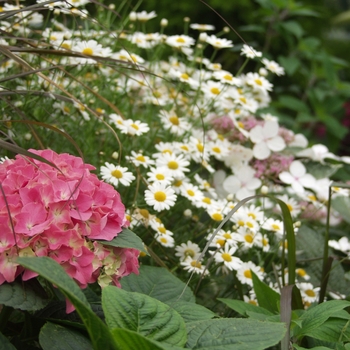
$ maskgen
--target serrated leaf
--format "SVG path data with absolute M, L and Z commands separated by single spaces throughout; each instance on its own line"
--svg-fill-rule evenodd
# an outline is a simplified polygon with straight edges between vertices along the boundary
M 150 339 L 167 343 L 172 345 L 181 346 L 185 345 L 187 340 L 185 323 L 181 317 L 174 309 L 158 300 L 143 294 L 135 292 L 128 292 L 113 286 L 107 286 L 102 291 L 102 304 L 105 314 L 106 323 L 110 329 L 117 328 L 123 328 L 137 332 Z
M 174 309 L 183 319 L 185 323 L 203 320 L 211 319 L 216 316 L 216 314 L 210 310 L 201 305 L 196 304 L 192 302 L 188 302 L 179 300 L 181 301 L 176 301 L 165 303 Z
M 217 319 L 195 322 L 187 324 L 188 334 L 188 341 L 186 346 L 192 349 L 223 350 L 227 350 L 231 349 L 238 350 L 256 350 L 265 349 L 278 343 L 283 337 L 286 331 L 285 325 L 281 323 L 264 322 L 248 319 L 241 319 L 236 318 L 232 319 Z
M 325 302 L 310 308 L 299 318 L 302 322 L 302 329 L 294 329 L 294 335 L 299 336 L 309 335 L 315 329 L 319 327 L 325 323 L 330 317 L 335 317 L 337 312 L 342 310 L 345 308 L 350 306 L 350 302 L 343 300 L 332 300 Z
M 16 347 L 12 345 L 10 341 L 9 341 L 7 337 L 5 337 L 1 332 L 0 334 L 0 350 L 16 350 Z
M 80 333 L 71 329 L 55 324 L 48 322 L 41 329 L 39 335 L 39 342 L 43 350 L 71 350 L 82 349 L 87 350 L 94 349 L 90 341 Z
M 189 287 L 183 282 L 170 273 L 167 269 L 163 268 L 142 265 L 139 270 L 139 275 L 131 275 L 124 277 L 121 281 L 122 289 L 148 295 L 163 302 L 168 303 L 174 301 L 183 300 L 181 301 L 195 302 L 195 298 Z
M 13 282 L 0 285 L 0 304 L 12 307 L 16 309 L 31 311 L 39 310 L 45 307 L 48 303 L 48 299 L 45 299 L 40 296 L 24 282 L 23 284 L 17 282 Z
M 118 235 L 117 237 L 110 241 L 98 240 L 96 241 L 104 245 L 123 248 L 133 248 L 148 254 L 148 253 L 145 249 L 143 244 L 141 238 L 135 234 L 135 233 L 128 229 L 124 228 Z
M 270 316 L 274 315 L 273 313 L 266 309 L 262 307 L 247 303 L 241 300 L 237 300 L 222 298 L 218 298 L 218 300 L 226 304 L 227 306 L 243 316 L 248 316 L 247 312 L 252 312 L 261 314 L 266 316 Z
M 112 335 L 114 338 L 123 349 L 131 349 L 154 350 L 171 350 L 184 349 L 174 346 L 170 346 L 166 344 L 162 344 L 153 340 L 147 338 L 136 332 L 130 330 L 124 329 L 116 328 L 111 331 Z
M 115 342 L 115 341 L 107 327 L 102 321 L 92 310 L 84 294 L 79 287 L 57 262 L 50 258 L 46 257 L 23 257 L 16 260 L 18 263 L 26 268 L 35 272 L 59 288 L 63 295 L 73 304 L 86 327 L 93 345 L 95 349 L 112 350 L 117 350 L 121 349 Z

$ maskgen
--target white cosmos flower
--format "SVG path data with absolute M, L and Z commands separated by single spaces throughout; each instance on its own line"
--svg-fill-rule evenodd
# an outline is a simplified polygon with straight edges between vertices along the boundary
M 170 187 L 163 183 L 156 182 L 151 185 L 150 184 L 145 192 L 145 199 L 146 203 L 154 208 L 154 210 L 159 211 L 166 209 L 168 210 L 175 204 L 177 197 L 174 190 Z
M 129 186 L 131 183 L 135 178 L 135 177 L 132 173 L 127 171 L 128 170 L 126 167 L 122 167 L 118 165 L 116 166 L 110 163 L 106 162 L 105 166 L 101 166 L 100 171 L 103 180 L 104 180 L 116 186 L 120 183 L 125 186 Z
M 305 192 L 304 187 L 311 188 L 315 185 L 316 179 L 310 174 L 306 173 L 306 168 L 300 161 L 296 160 L 291 163 L 289 168 L 289 172 L 285 171 L 280 173 L 279 177 L 281 181 L 291 186 L 294 191 L 298 194 L 301 194 Z
M 236 198 L 240 200 L 255 194 L 255 190 L 261 186 L 261 182 L 258 178 L 254 177 L 255 171 L 251 166 L 245 165 L 236 170 L 236 175 L 231 175 L 226 178 L 223 183 L 223 189 L 227 192 L 231 194 L 235 194 Z
M 250 134 L 250 138 L 253 143 L 255 143 L 253 150 L 254 157 L 260 160 L 267 159 L 270 155 L 272 150 L 274 152 L 282 151 L 286 145 L 284 139 L 278 135 L 279 127 L 277 121 L 268 120 L 264 122 L 264 126 L 258 125 L 251 129 Z

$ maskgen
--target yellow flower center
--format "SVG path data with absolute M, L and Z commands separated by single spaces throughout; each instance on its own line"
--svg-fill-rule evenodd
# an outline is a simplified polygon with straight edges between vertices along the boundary
M 149 217 L 149 211 L 146 209 L 140 209 L 139 212 L 144 218 L 148 219 Z
M 276 224 L 272 224 L 272 226 L 273 230 L 278 231 L 276 230 L 280 230 L 280 226 Z
M 242 103 L 246 104 L 247 102 L 246 98 L 244 97 L 240 97 L 239 99 Z
M 316 294 L 313 290 L 309 289 L 305 291 L 305 294 L 310 297 L 315 297 L 316 295 Z
M 182 145 L 180 148 L 185 151 L 189 151 L 189 149 L 186 145 Z
M 166 228 L 164 226 L 160 226 L 159 228 L 158 226 L 158 231 L 163 234 L 167 233 L 166 232 Z
M 168 164 L 168 168 L 174 170 L 178 169 L 179 166 L 177 162 L 175 161 L 169 161 Z
M 200 262 L 196 261 L 191 261 L 191 266 L 197 268 L 201 268 L 201 266 L 202 266 Z
M 146 160 L 144 156 L 142 155 L 138 155 L 136 158 L 136 160 L 142 162 L 146 162 Z
M 211 214 L 213 215 L 211 216 L 213 220 L 218 221 L 222 221 L 223 217 L 221 213 L 213 213 L 215 214 Z
M 204 148 L 203 144 L 199 143 L 196 145 L 199 152 L 203 152 Z
M 154 193 L 154 199 L 159 202 L 164 202 L 166 199 L 167 198 L 165 193 L 162 191 L 158 191 Z
M 90 48 L 84 48 L 82 52 L 83 54 L 88 55 L 93 55 L 93 50 Z
M 256 79 L 254 80 L 257 85 L 262 86 L 263 85 L 261 80 L 260 79 Z
M 184 252 L 184 254 L 186 257 L 189 256 L 193 258 L 195 256 L 195 252 L 191 249 L 186 249 Z
M 111 173 L 112 176 L 118 179 L 122 178 L 123 177 L 123 173 L 119 170 L 115 169 L 117 170 L 113 170 Z
M 215 242 L 218 244 L 222 247 L 225 245 L 226 240 L 222 239 L 219 239 Z
M 218 147 L 216 146 L 212 148 L 212 151 L 216 153 L 221 153 L 221 149 Z
M 173 185 L 173 186 L 178 187 L 180 187 L 182 185 L 182 181 L 180 180 L 178 180 L 174 182 Z
M 223 260 L 227 262 L 231 262 L 232 261 L 232 257 L 231 255 L 227 253 L 223 253 L 222 256 Z
M 185 80 L 188 80 L 189 78 L 188 74 L 184 73 L 183 74 L 182 73 L 180 77 Z
M 267 246 L 268 244 L 268 240 L 265 238 L 263 238 L 262 241 L 263 246 Z
M 238 220 L 237 223 L 239 226 L 244 226 L 244 221 L 242 220 Z
M 174 125 L 179 125 L 179 120 L 177 116 L 171 116 L 169 119 L 170 122 Z
M 245 270 L 244 273 L 243 273 L 246 278 L 252 279 L 252 275 L 250 270 Z
M 252 228 L 254 227 L 253 223 L 249 222 L 246 223 L 247 227 Z
M 185 43 L 185 40 L 181 37 L 180 37 L 176 39 L 176 42 L 181 43 Z
M 301 269 L 297 269 L 297 271 L 296 271 L 299 276 L 304 277 L 307 275 L 305 270 L 300 268 Z
M 157 180 L 161 180 L 160 181 L 165 179 L 165 176 L 162 174 L 158 174 L 155 176 Z
M 293 209 L 292 205 L 288 204 L 287 205 L 287 206 L 290 212 L 294 211 L 293 210 Z
M 187 190 L 187 194 L 192 197 L 195 195 L 195 192 L 191 190 Z
M 244 239 L 245 239 L 246 242 L 250 243 L 254 242 L 252 241 L 254 240 L 252 235 L 245 235 Z
M 220 93 L 220 89 L 216 87 L 214 87 L 210 89 L 211 93 L 215 95 L 221 94 Z
M 223 76 L 224 81 L 225 80 L 232 81 L 232 79 L 233 79 L 231 75 L 227 74 Z
M 226 232 L 223 236 L 224 237 L 227 239 L 231 239 L 232 237 L 230 233 Z
M 133 123 L 132 125 L 131 123 L 131 127 L 135 129 L 135 130 L 139 130 L 139 126 L 137 124 Z
M 248 212 L 248 216 L 255 220 L 256 219 L 256 215 L 254 213 L 250 212 L 249 214 Z
M 203 202 L 207 204 L 211 204 L 211 199 L 209 197 L 205 197 L 202 199 L 202 203 Z
M 166 238 L 162 236 L 160 239 L 161 242 L 165 244 L 168 242 Z

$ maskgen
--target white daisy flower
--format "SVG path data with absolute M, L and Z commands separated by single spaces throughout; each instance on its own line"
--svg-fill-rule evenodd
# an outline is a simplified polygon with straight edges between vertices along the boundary
M 243 46 L 241 50 L 241 55 L 243 55 L 249 58 L 261 57 L 262 55 L 262 53 L 258 51 L 257 51 L 251 46 L 249 46 L 245 44 L 243 44 Z
M 195 30 L 202 31 L 210 31 L 215 30 L 215 27 L 213 25 L 207 24 L 202 24 L 192 23 L 194 24 L 190 24 L 190 28 Z
M 233 47 L 234 46 L 231 40 L 228 40 L 223 38 L 219 38 L 214 35 L 211 35 L 207 37 L 206 42 L 211 45 L 216 49 L 220 49 Z
M 116 124 L 119 130 L 120 129 L 122 133 L 127 134 L 134 136 L 134 135 L 139 136 L 143 134 L 148 132 L 150 130 L 149 125 L 138 120 L 134 121 L 130 119 L 126 119 L 128 120 L 123 120 L 123 124 Z
M 316 289 L 311 283 L 305 282 L 301 282 L 303 283 L 297 283 L 297 287 L 299 288 L 303 301 L 306 302 L 307 306 L 311 303 L 315 302 L 317 300 L 320 289 L 320 287 L 316 287 Z
M 161 234 L 156 236 L 156 239 L 162 246 L 171 248 L 174 247 L 175 243 L 174 238 L 170 235 L 165 234 Z
M 140 11 L 142 12 L 137 12 L 135 13 L 136 19 L 137 20 L 141 22 L 145 22 L 158 16 L 157 15 L 154 10 L 148 13 L 145 11 Z
M 204 197 L 203 193 L 199 189 L 198 187 L 190 183 L 185 183 L 181 190 L 181 195 L 185 197 L 194 203 L 199 202 L 201 202 Z
M 199 246 L 197 244 L 190 241 L 187 241 L 187 243 L 183 243 L 180 245 L 175 247 L 175 252 L 176 250 L 175 256 L 179 257 L 181 261 L 183 261 L 187 259 L 187 257 L 191 257 L 193 260 L 197 260 L 199 257 L 201 253 Z
M 156 182 L 151 185 L 150 184 L 145 192 L 145 200 L 148 205 L 152 206 L 155 211 L 161 211 L 165 209 L 168 210 L 175 204 L 177 197 L 174 190 L 170 187 L 163 183 L 159 182 Z
M 106 162 L 104 166 L 101 166 L 100 171 L 102 179 L 116 186 L 120 183 L 125 186 L 129 186 L 131 183 L 135 178 L 135 176 L 130 172 L 128 172 L 128 168 L 117 165 L 117 166 L 110 163 Z
M 267 69 L 273 73 L 279 76 L 285 74 L 284 68 L 280 66 L 277 62 L 271 60 L 271 61 L 263 57 L 262 62 L 266 68 Z
M 214 71 L 213 73 L 213 77 L 218 80 L 220 80 L 221 83 L 232 85 L 240 86 L 241 84 L 241 79 L 234 77 L 230 72 L 223 70 L 219 70 L 221 71 Z
M 261 281 L 264 277 L 264 273 L 261 268 L 262 267 L 255 265 L 253 262 L 250 261 L 242 263 L 241 267 L 237 270 L 237 277 L 242 284 L 247 284 L 251 286 L 253 286 L 252 275 L 251 271 L 253 271 Z
M 184 119 L 186 118 L 178 117 L 175 111 L 170 111 L 168 112 L 162 109 L 159 113 L 160 119 L 162 122 L 164 126 L 164 128 L 168 130 L 173 134 L 180 136 L 182 135 L 189 130 L 190 130 L 190 124 Z
M 189 161 L 185 159 L 183 155 L 182 154 L 178 155 L 166 153 L 164 153 L 159 157 L 157 158 L 156 163 L 157 167 L 162 167 L 168 169 L 171 175 L 175 178 L 180 179 L 184 177 L 185 176 L 185 172 L 189 172 L 188 166 L 190 165 Z
M 283 236 L 284 230 L 284 225 L 283 221 L 271 218 L 269 218 L 263 223 L 262 228 L 266 230 L 271 231 L 277 234 L 280 238 Z
M 298 268 L 294 271 L 296 271 L 297 275 L 301 277 L 302 278 L 307 281 L 310 280 L 310 277 L 305 270 L 301 268 Z
M 150 157 L 144 155 L 140 152 L 131 151 L 131 156 L 126 156 L 126 159 L 131 162 L 137 167 L 141 165 L 146 168 L 147 168 L 151 165 L 155 164 L 155 161 L 151 159 L 150 158 Z
M 221 249 L 217 252 L 213 251 L 209 251 L 210 253 L 214 255 L 215 262 L 218 264 L 223 263 L 228 269 L 232 271 L 234 270 L 236 271 L 241 267 L 242 263 L 241 259 L 237 257 L 233 256 L 237 249 L 235 246 L 231 246 L 227 243 L 225 243 L 225 245 L 223 249 Z
M 173 180 L 173 178 L 171 175 L 169 170 L 165 168 L 155 168 L 153 166 L 147 174 L 147 180 L 149 183 L 158 182 L 163 182 L 167 184 L 168 185 L 170 185 Z
M 180 263 L 184 268 L 184 270 L 186 270 L 189 272 L 194 272 L 201 275 L 208 275 L 209 273 L 209 272 L 205 267 L 202 263 L 196 260 L 191 258 L 192 257 L 187 257 L 186 260 Z
M 184 35 L 176 35 L 168 36 L 165 41 L 166 44 L 168 45 L 176 48 L 189 47 L 195 44 L 195 40 L 193 38 L 183 34 Z

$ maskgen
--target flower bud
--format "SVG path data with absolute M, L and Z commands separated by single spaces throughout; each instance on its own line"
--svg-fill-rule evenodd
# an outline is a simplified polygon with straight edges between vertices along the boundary
M 168 26 L 168 20 L 164 18 L 163 18 L 160 23 L 161 27 L 165 27 Z
M 262 194 L 266 195 L 267 193 L 268 195 L 268 187 L 264 185 L 260 188 L 262 189 L 260 190 Z

